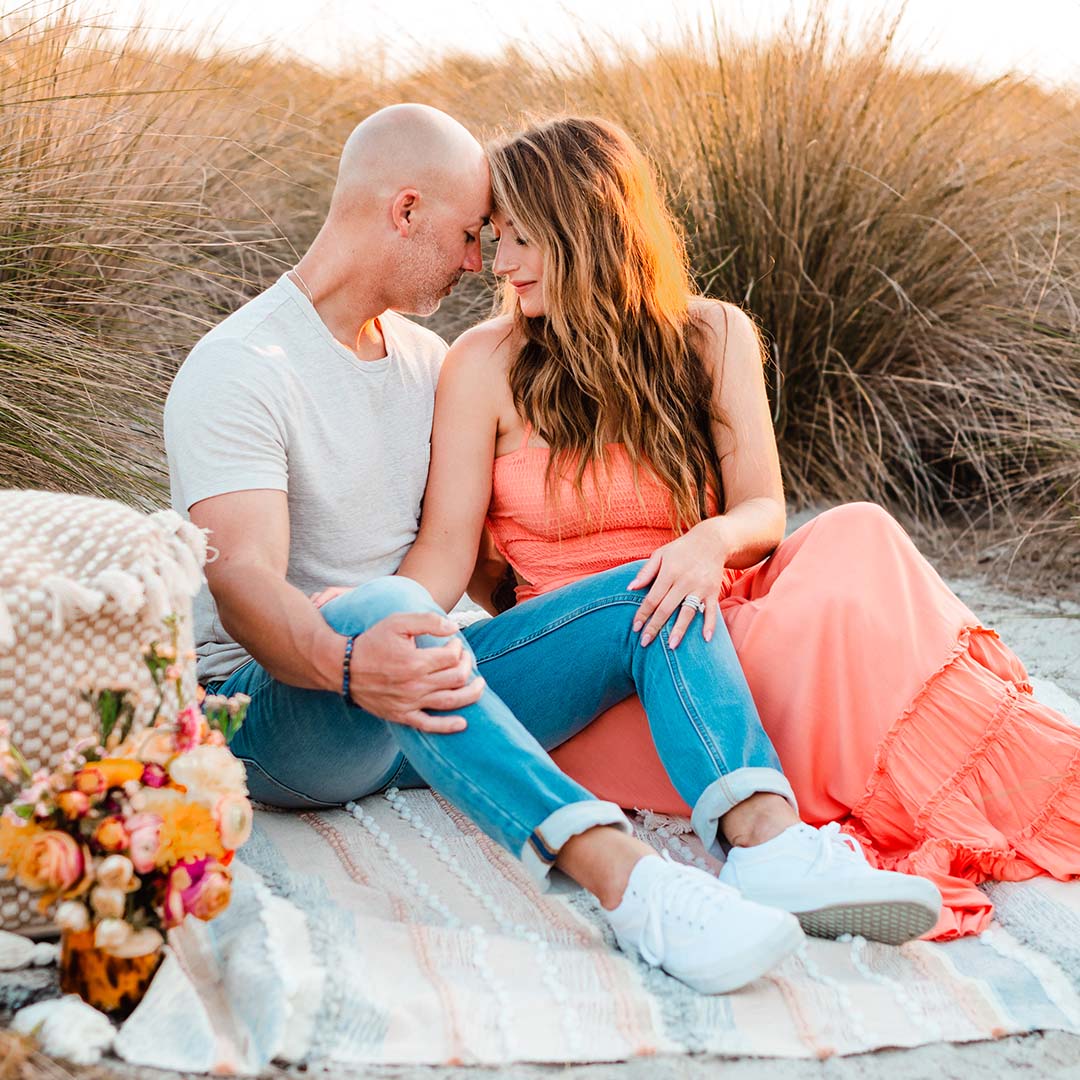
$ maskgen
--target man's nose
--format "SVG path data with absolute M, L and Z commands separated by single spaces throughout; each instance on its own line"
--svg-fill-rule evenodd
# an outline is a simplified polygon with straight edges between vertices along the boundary
M 483 263 L 482 252 L 479 245 L 468 247 L 462 266 L 463 271 L 479 273 L 483 267 Z

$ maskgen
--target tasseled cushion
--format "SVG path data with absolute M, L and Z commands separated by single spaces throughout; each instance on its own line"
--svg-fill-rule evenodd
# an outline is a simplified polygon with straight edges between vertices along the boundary
M 151 719 L 159 698 L 141 652 L 149 643 L 169 644 L 171 635 L 165 620 L 171 614 L 179 617 L 178 663 L 184 668 L 188 697 L 195 691 L 194 664 L 183 658 L 192 647 L 191 598 L 200 586 L 206 554 L 206 535 L 171 510 L 146 514 L 111 500 L 39 491 L 0 490 L 0 718 L 10 720 L 13 740 L 33 769 L 50 766 L 79 739 L 97 733 L 97 719 L 85 692 L 111 688 L 130 687 L 137 728 Z M 6 881 L 0 884 L 0 923 L 6 930 L 42 928 L 47 922 L 37 908 L 36 898 Z

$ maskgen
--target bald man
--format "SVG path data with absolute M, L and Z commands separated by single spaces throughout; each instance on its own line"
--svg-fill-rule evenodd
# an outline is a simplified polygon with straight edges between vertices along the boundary
M 210 532 L 217 554 L 195 608 L 199 679 L 211 693 L 250 695 L 249 715 L 230 745 L 246 765 L 251 794 L 284 809 L 332 807 L 396 786 L 433 785 L 525 864 L 541 888 L 556 865 L 599 897 L 621 945 L 706 993 L 733 989 L 765 972 L 800 945 L 800 924 L 780 907 L 755 904 L 702 872 L 664 861 L 633 835 L 621 808 L 596 798 L 557 768 L 546 752 L 637 686 L 653 715 L 679 728 L 672 736 L 696 763 L 705 792 L 695 802 L 695 827 L 708 845 L 718 841 L 720 819 L 732 844 L 756 834 L 769 807 L 795 800 L 765 737 L 727 637 L 690 642 L 677 653 L 638 647 L 627 615 L 629 567 L 594 576 L 473 628 L 469 643 L 417 582 L 393 575 L 415 538 L 426 481 L 436 379 L 446 348 L 442 340 L 399 313 L 431 314 L 464 273 L 481 270 L 479 232 L 490 211 L 489 178 L 482 149 L 463 127 L 435 109 L 405 104 L 379 111 L 358 126 L 346 143 L 327 221 L 297 266 L 199 340 L 176 377 L 165 407 L 165 431 L 174 508 Z M 348 589 L 318 609 L 308 595 L 339 584 Z M 710 752 L 700 725 L 714 732 L 734 770 Z M 498 695 L 486 686 L 477 665 L 498 682 Z M 786 856 L 789 872 L 804 876 L 807 868 Z M 528 730 L 503 700 L 512 699 Z M 810 861 L 822 863 L 815 840 Z

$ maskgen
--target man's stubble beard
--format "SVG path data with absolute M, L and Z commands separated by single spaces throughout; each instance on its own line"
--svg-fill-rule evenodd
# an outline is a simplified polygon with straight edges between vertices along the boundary
M 420 227 L 400 260 L 398 274 L 401 285 L 401 301 L 393 306 L 397 310 L 422 317 L 433 315 L 439 307 L 443 298 L 443 292 L 449 283 L 445 276 L 446 257 L 439 247 L 433 228 L 429 225 Z

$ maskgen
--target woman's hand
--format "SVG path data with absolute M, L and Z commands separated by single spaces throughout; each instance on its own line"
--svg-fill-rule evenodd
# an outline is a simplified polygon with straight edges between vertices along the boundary
M 657 549 L 629 585 L 629 589 L 638 589 L 653 583 L 634 618 L 633 631 L 641 631 L 641 645 L 646 646 L 657 636 L 672 614 L 681 607 L 681 611 L 669 637 L 669 648 L 676 649 L 697 612 L 694 606 L 680 607 L 688 596 L 696 596 L 705 603 L 703 634 L 706 641 L 712 640 L 719 609 L 718 595 L 724 582 L 728 549 L 723 518 L 712 518 L 700 523 L 681 536 Z
M 352 590 L 350 587 L 329 587 L 320 591 L 310 594 L 309 598 L 317 608 L 320 608 L 333 599 Z

